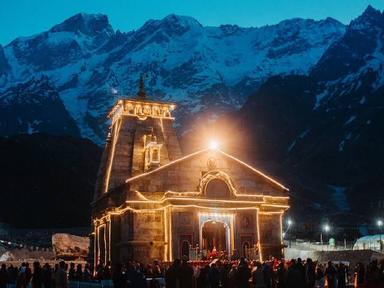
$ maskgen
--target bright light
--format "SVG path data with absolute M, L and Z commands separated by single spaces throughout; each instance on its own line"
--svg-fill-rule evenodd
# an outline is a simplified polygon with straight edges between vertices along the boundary
M 215 140 L 211 140 L 209 143 L 209 148 L 214 150 L 218 149 L 219 145 L 217 141 Z
M 331 228 L 328 224 L 326 224 L 323 226 L 323 230 L 326 232 L 329 232 Z
M 291 219 L 287 219 L 287 225 L 290 226 L 294 223 L 293 222 Z
M 377 222 L 377 226 L 381 227 L 382 225 L 383 227 L 383 223 L 384 224 L 382 220 L 378 220 Z

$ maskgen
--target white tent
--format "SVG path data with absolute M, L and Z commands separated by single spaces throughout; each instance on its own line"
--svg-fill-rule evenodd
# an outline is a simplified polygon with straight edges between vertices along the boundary
M 353 247 L 353 250 L 363 250 L 368 249 L 378 251 L 380 251 L 380 238 L 382 242 L 384 245 L 384 234 L 376 234 L 374 235 L 370 235 L 359 238 L 355 243 Z

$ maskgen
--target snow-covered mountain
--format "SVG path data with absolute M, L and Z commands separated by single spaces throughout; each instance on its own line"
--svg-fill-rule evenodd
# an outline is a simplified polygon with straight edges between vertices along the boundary
M 361 220 L 362 215 L 383 215 L 384 192 L 383 188 L 384 182 L 384 52 L 384 13 L 369 6 L 362 15 L 348 25 L 345 34 L 330 46 L 307 76 L 294 75 L 271 77 L 251 96 L 238 117 L 240 121 L 236 131 L 242 130 L 239 138 L 248 140 L 250 155 L 254 155 L 255 161 L 265 161 L 275 167 L 271 169 L 289 182 L 294 193 L 292 199 L 298 203 L 295 208 L 312 209 L 311 216 L 316 209 L 321 209 L 322 215 L 327 214 L 333 217 L 333 213 L 356 213 L 348 215 L 348 221 Z
M 66 109 L 75 122 L 83 137 L 87 137 L 98 143 L 104 142 L 107 124 L 105 117 L 107 111 L 120 94 L 136 94 L 139 75 L 144 72 L 148 75 L 146 86 L 152 98 L 176 101 L 179 105 L 178 123 L 182 124 L 190 113 L 197 113 L 209 109 L 217 111 L 238 108 L 246 102 L 246 97 L 271 75 L 282 74 L 307 74 L 319 60 L 330 45 L 334 43 L 344 35 L 345 26 L 336 20 L 329 18 L 319 21 L 307 19 L 295 19 L 283 21 L 276 25 L 253 28 L 244 28 L 232 25 L 223 25 L 219 27 L 205 27 L 191 17 L 170 15 L 160 20 L 149 20 L 140 29 L 126 33 L 114 31 L 105 15 L 77 14 L 47 31 L 33 36 L 18 38 L 4 47 L 0 47 L 0 92 L 9 89 L 15 85 L 45 76 L 50 79 Z M 0 103 L 5 99 L 0 95 Z
M 54 85 L 49 80 L 45 75 L 38 79 L 32 79 L 24 83 L 18 84 L 7 89 L 2 92 L 0 102 L 0 135 L 5 136 L 17 134 L 32 134 L 38 132 L 48 133 L 52 135 L 71 135 L 80 137 L 80 132 L 75 122 L 71 117 L 65 108 Z

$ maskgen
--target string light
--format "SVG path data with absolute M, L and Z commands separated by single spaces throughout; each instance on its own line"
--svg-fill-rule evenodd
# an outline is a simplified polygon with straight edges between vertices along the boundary
M 289 196 L 264 195 L 257 191 L 253 194 L 238 193 L 229 175 L 213 166 L 199 181 L 198 191 L 185 191 L 181 192 L 167 191 L 149 198 L 144 192 L 136 191 L 130 191 L 130 199 L 126 200 L 124 204 L 118 207 L 104 210 L 100 217 L 93 219 L 95 239 L 95 262 L 98 262 L 102 248 L 100 236 L 104 236 L 104 260 L 111 259 L 112 221 L 112 217 L 122 215 L 129 211 L 136 214 L 159 213 L 163 216 L 164 241 L 160 241 L 164 246 L 163 256 L 164 260 L 173 261 L 172 221 L 173 211 L 182 211 L 189 207 L 198 210 L 199 223 L 202 216 L 217 221 L 228 219 L 225 223 L 228 234 L 229 247 L 234 247 L 234 219 L 237 211 L 255 211 L 256 217 L 257 242 L 261 261 L 263 257 L 263 248 L 260 230 L 260 221 L 279 218 L 281 245 L 283 240 L 282 235 L 282 215 L 289 207 L 288 202 Z M 140 120 L 144 120 L 149 117 L 160 119 L 161 128 L 164 133 L 163 119 L 174 119 L 170 112 L 175 109 L 175 105 L 170 103 L 160 103 L 148 101 L 119 100 L 113 108 L 109 115 L 112 120 L 112 134 L 110 153 L 107 164 L 106 175 L 104 183 L 105 192 L 109 191 L 111 171 L 113 165 L 115 150 L 119 137 L 122 121 L 122 115 L 136 117 Z M 285 191 L 290 191 L 286 187 L 257 169 L 235 157 L 224 152 L 219 149 L 219 143 L 213 139 L 209 141 L 208 148 L 200 150 L 170 162 L 157 168 L 126 179 L 125 183 L 131 183 L 143 177 L 150 176 L 171 166 L 207 152 L 213 154 L 217 153 L 243 166 Z M 231 193 L 231 199 L 208 199 L 200 196 L 206 195 L 207 184 L 213 179 L 220 179 L 226 183 Z M 224 207 L 229 203 L 233 207 Z M 104 234 L 100 235 L 101 228 Z
M 168 167 L 175 164 L 188 159 L 205 152 L 208 151 L 213 151 L 210 149 L 204 149 L 200 150 L 180 158 L 166 164 L 158 168 L 151 171 L 147 172 L 141 174 L 130 178 L 125 181 L 127 183 L 131 182 L 134 180 L 150 175 L 167 168 Z M 229 158 L 246 167 L 252 171 L 273 183 L 284 190 L 289 191 L 289 189 L 275 180 L 265 174 L 259 170 L 253 167 L 237 158 L 226 153 L 218 149 L 214 150 Z

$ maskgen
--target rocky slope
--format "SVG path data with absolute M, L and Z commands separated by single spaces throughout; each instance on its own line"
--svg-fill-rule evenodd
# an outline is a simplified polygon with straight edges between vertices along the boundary
M 245 139 L 249 138 L 248 153 L 253 153 L 255 161 L 272 164 L 274 173 L 290 182 L 294 192 L 293 199 L 299 203 L 305 203 L 309 205 L 295 205 L 296 208 L 306 208 L 333 217 L 341 214 L 353 221 L 373 221 L 370 219 L 383 215 L 384 199 L 383 193 L 384 129 L 384 72 L 383 68 L 384 52 L 382 42 L 384 38 L 384 14 L 368 6 L 366 11 L 348 26 L 345 35 L 333 44 L 324 54 L 308 76 L 280 76 L 270 78 L 248 101 L 240 112 L 238 129 Z

